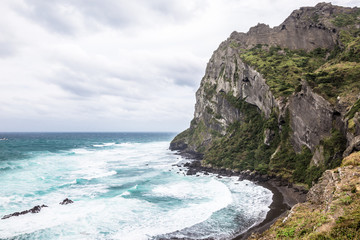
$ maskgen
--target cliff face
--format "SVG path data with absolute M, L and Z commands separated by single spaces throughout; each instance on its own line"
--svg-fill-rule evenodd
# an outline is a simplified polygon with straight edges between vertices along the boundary
M 343 156 L 360 149 L 359 99 L 360 87 L 360 67 L 359 63 L 360 47 L 360 11 L 356 8 L 345 8 L 322 3 L 312 7 L 306 7 L 295 11 L 279 26 L 272 28 L 262 24 L 250 29 L 248 33 L 233 32 L 229 38 L 220 44 L 207 65 L 205 75 L 196 94 L 195 114 L 189 129 L 180 134 L 171 142 L 170 149 L 192 154 L 204 159 L 203 164 L 208 164 L 214 167 L 222 167 L 243 170 L 248 169 L 281 176 L 296 182 L 304 182 L 307 177 L 309 185 L 320 176 L 323 171 L 338 165 Z M 300 175 L 305 172 L 305 177 Z
M 325 21 L 334 15 L 351 12 L 353 10 L 330 5 L 325 3 L 319 3 L 316 8 L 308 7 L 304 7 L 294 11 L 283 23 L 276 27 L 272 28 L 264 24 L 259 24 L 256 26 L 251 28 L 247 34 L 234 32 L 231 37 L 237 39 L 241 45 L 246 48 L 250 48 L 258 44 L 278 45 L 292 49 L 306 49 L 311 50 L 319 47 L 322 48 L 332 47 L 336 45 L 337 37 L 337 29 L 331 21 Z
M 300 92 L 294 94 L 289 100 L 290 121 L 291 129 L 293 130 L 292 139 L 291 139 L 294 147 L 297 152 L 301 151 L 302 146 L 305 146 L 312 150 L 317 146 L 324 137 L 330 136 L 331 130 L 333 127 L 333 121 L 336 115 L 332 105 L 322 97 L 312 91 L 312 90 L 306 83 L 303 84 Z

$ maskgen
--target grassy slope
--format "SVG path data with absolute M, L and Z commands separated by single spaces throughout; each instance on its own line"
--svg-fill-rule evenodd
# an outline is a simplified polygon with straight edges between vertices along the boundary
M 335 184 L 332 192 L 328 192 L 324 201 L 320 203 L 313 203 L 309 201 L 295 206 L 291 211 L 288 217 L 280 219 L 267 231 L 260 235 L 253 235 L 250 239 L 337 239 L 341 240 L 348 239 L 360 239 L 360 152 L 356 152 L 344 159 L 341 167 L 328 171 L 330 171 L 335 180 Z M 326 185 L 326 183 L 321 183 L 330 189 L 333 185 Z

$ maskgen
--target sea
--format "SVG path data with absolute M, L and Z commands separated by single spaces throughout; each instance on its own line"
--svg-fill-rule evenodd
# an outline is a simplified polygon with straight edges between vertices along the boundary
M 38 213 L 30 213 L 0 220 L 0 239 L 22 240 L 33 239 L 47 240 L 56 239 L 66 240 L 93 239 L 120 239 L 129 240 L 182 238 L 187 239 L 230 239 L 264 220 L 272 200 L 272 191 L 248 181 L 240 181 L 235 177 L 221 177 L 202 174 L 187 176 L 185 168 L 179 166 L 188 160 L 169 150 L 169 144 L 176 134 L 172 133 L 0 133 L 0 218 L 11 213 L 28 210 L 37 205 L 47 205 Z M 58 204 L 67 198 L 74 202 L 66 205 Z

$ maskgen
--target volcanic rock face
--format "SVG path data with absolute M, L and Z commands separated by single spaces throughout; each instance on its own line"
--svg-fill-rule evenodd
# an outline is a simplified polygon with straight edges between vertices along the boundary
M 237 40 L 242 47 L 250 48 L 258 44 L 278 45 L 292 49 L 302 49 L 311 50 L 317 48 L 327 48 L 336 46 L 338 30 L 331 21 L 327 20 L 332 16 L 344 13 L 347 14 L 353 11 L 351 8 L 340 7 L 325 3 L 320 3 L 314 7 L 303 7 L 298 10 L 293 11 L 291 15 L 281 24 L 277 27 L 271 28 L 267 25 L 261 24 L 251 28 L 248 33 L 243 33 L 233 32 L 230 38 Z
M 289 107 L 291 123 L 291 127 L 293 131 L 292 139 L 294 148 L 300 152 L 303 145 L 313 150 L 319 143 L 321 139 L 329 135 L 333 126 L 332 123 L 334 110 L 330 103 L 320 96 L 312 91 L 310 87 L 305 84 L 302 86 L 302 90 L 291 97 Z

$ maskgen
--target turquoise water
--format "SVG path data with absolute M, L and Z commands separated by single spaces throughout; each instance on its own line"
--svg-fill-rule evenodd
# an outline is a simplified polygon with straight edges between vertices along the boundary
M 175 237 L 181 237 L 189 239 L 228 239 L 264 219 L 271 203 L 272 193 L 268 190 L 247 181 L 238 181 L 234 178 L 225 178 L 219 179 L 214 176 L 185 176 L 184 170 L 173 165 L 185 160 L 168 150 L 169 143 L 176 134 L 169 133 L 0 133 L 0 146 L 0 217 L 14 212 L 26 210 L 38 205 L 49 205 L 36 214 L 29 214 L 0 220 L 0 239 L 146 239 L 155 239 Z M 64 205 L 58 204 L 65 198 L 73 200 L 74 204 Z

